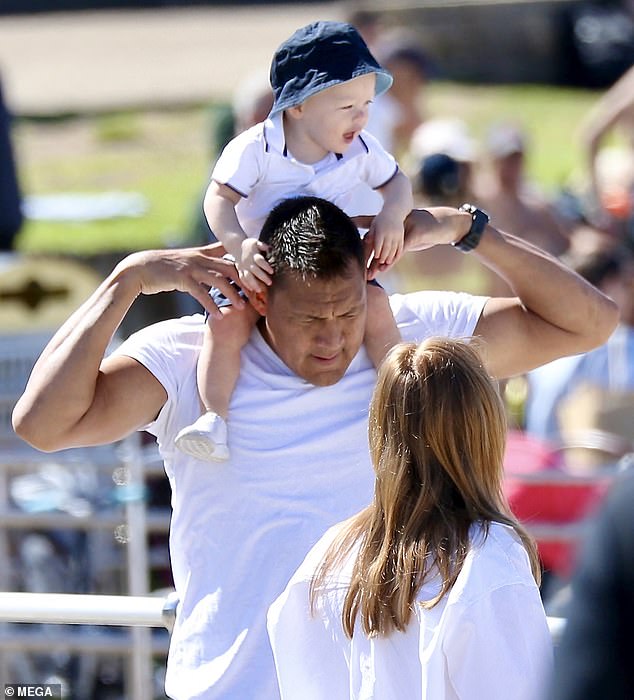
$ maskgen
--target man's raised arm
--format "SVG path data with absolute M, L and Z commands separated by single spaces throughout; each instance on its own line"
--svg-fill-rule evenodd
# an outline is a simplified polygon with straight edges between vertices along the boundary
M 489 224 L 485 228 L 479 243 L 470 254 L 475 256 L 508 283 L 516 296 L 508 298 L 490 298 L 475 329 L 475 334 L 484 339 L 487 364 L 492 375 L 501 378 L 520 374 L 559 357 L 585 352 L 605 342 L 618 323 L 618 308 L 612 300 L 554 257 L 530 244 Z M 406 222 L 406 251 L 420 250 L 440 244 L 450 244 L 464 237 L 471 225 L 471 215 L 445 206 L 424 210 L 414 210 Z
M 165 389 L 152 374 L 133 359 L 122 357 L 104 358 L 108 344 L 137 296 L 175 290 L 188 292 L 212 314 L 219 313 L 207 293 L 210 286 L 218 287 L 238 307 L 243 303 L 230 286 L 229 279 L 237 281 L 237 272 L 232 264 L 217 257 L 222 251 L 218 245 L 191 249 L 141 252 L 130 255 L 121 262 L 89 298 L 62 326 L 45 348 L 34 367 L 24 392 L 13 410 L 13 426 L 18 435 L 38 449 L 52 451 L 70 447 L 108 443 L 121 438 L 155 418 L 166 399 Z

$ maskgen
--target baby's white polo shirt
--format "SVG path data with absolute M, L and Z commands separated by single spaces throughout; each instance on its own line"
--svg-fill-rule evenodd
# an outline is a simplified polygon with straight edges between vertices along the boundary
M 267 216 L 275 205 L 290 196 L 308 195 L 321 197 L 337 205 L 350 216 L 376 214 L 382 207 L 382 198 L 376 190 L 387 183 L 398 172 L 398 166 L 393 156 L 387 152 L 373 136 L 364 131 L 353 142 L 344 154 L 329 153 L 325 159 L 314 164 L 307 164 L 296 160 L 286 147 L 281 114 L 256 125 L 237 136 L 224 149 L 212 172 L 212 180 L 230 187 L 243 197 L 235 208 L 238 219 L 247 235 L 257 237 Z

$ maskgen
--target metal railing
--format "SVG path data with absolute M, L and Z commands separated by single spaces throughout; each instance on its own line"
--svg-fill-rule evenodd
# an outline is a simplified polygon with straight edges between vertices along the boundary
M 148 508 L 145 496 L 146 477 L 163 473 L 155 448 L 144 449 L 137 434 L 114 446 L 98 449 L 79 449 L 51 455 L 41 454 L 16 442 L 2 446 L 0 460 L 0 557 L 5 564 L 0 571 L 0 622 L 125 626 L 128 630 L 69 630 L 51 627 L 46 635 L 4 623 L 0 629 L 0 651 L 23 654 L 64 650 L 69 653 L 118 655 L 125 659 L 127 670 L 125 674 L 126 697 L 132 700 L 151 700 L 153 696 L 153 657 L 167 654 L 168 636 L 153 634 L 149 628 L 165 627 L 168 619 L 165 599 L 150 596 L 149 577 L 151 567 L 147 538 L 150 533 L 168 533 L 170 514 L 168 509 Z M 114 564 L 125 577 L 121 584 L 124 595 L 101 595 L 22 593 L 11 592 L 9 537 L 11 531 L 22 532 L 56 530 L 95 532 L 119 531 L 122 527 L 125 546 Z M 55 511 L 27 512 L 12 506 L 9 495 L 9 482 L 12 475 L 37 471 L 40 465 L 51 463 L 113 475 L 118 472 L 113 488 L 119 497 L 104 510 L 82 514 Z M 0 655 L 0 678 L 8 679 L 8 659 L 6 653 Z
M 163 597 L 119 596 L 65 594 L 7 593 L 0 593 L 0 622 L 43 623 L 154 627 L 164 627 L 171 632 L 175 620 L 178 598 L 175 591 Z M 547 621 L 553 642 L 558 643 L 565 627 L 565 618 L 548 616 Z
M 3 592 L 0 595 L 0 622 L 98 625 L 166 628 L 169 632 L 173 628 L 178 602 L 176 593 L 172 592 L 165 596 L 125 596 Z M 551 636 L 555 645 L 560 641 L 566 622 L 565 618 L 549 616 L 547 620 Z
M 0 592 L 0 622 L 63 624 L 75 624 L 165 628 L 171 631 L 175 618 L 177 602 L 176 593 L 171 593 L 166 596 L 138 596 L 73 594 Z
M 166 596 L 130 596 L 4 592 L 0 594 L 0 623 L 26 623 L 76 626 L 83 625 L 89 626 L 77 633 L 75 629 L 56 629 L 52 635 L 33 634 L 21 628 L 0 632 L 0 648 L 4 651 L 45 653 L 50 652 L 52 642 L 57 652 L 129 657 L 130 671 L 126 687 L 126 696 L 132 700 L 148 700 L 153 697 L 149 660 L 153 657 L 166 657 L 169 644 L 169 636 L 153 637 L 149 628 L 164 628 L 171 631 L 175 618 L 177 601 L 173 592 Z M 128 627 L 125 632 L 100 630 L 95 626 Z

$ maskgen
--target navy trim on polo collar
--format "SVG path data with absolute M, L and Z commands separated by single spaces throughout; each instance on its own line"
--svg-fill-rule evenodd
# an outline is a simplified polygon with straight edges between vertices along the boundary
M 278 113 L 271 116 L 264 122 L 263 131 L 263 139 L 266 152 L 276 152 L 284 157 L 288 157 L 288 151 L 285 139 L 283 125 L 283 113 Z M 369 148 L 361 135 L 358 135 L 345 154 L 335 153 L 337 161 L 347 157 L 353 157 L 362 151 L 369 154 Z

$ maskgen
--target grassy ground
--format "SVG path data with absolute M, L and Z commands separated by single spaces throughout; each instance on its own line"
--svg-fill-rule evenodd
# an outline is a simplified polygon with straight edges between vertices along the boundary
M 18 240 L 18 246 L 21 251 L 86 253 L 159 247 L 181 242 L 188 228 L 194 205 L 206 176 L 209 158 L 208 109 L 192 108 L 176 112 L 120 114 L 55 121 L 18 123 L 15 130 L 22 185 L 25 194 L 120 191 L 142 193 L 149 205 L 147 214 L 140 218 L 125 218 L 102 221 L 70 223 L 36 221 L 27 223 Z
M 209 168 L 212 150 L 212 109 L 208 106 L 196 106 L 170 111 L 116 114 L 43 121 L 20 121 L 15 126 L 15 138 L 22 185 L 25 194 L 119 191 L 142 193 L 150 206 L 144 217 L 75 223 L 27 222 L 18 240 L 18 249 L 25 252 L 50 252 L 80 254 L 159 247 L 187 243 Z M 532 145 L 528 162 L 529 174 L 547 188 L 558 188 L 580 169 L 580 155 L 575 138 L 575 127 L 598 96 L 591 92 L 537 86 L 479 87 L 440 83 L 429 89 L 429 113 L 433 115 L 454 115 L 465 119 L 476 137 L 481 137 L 492 121 L 509 118 L 520 120 L 530 134 Z

